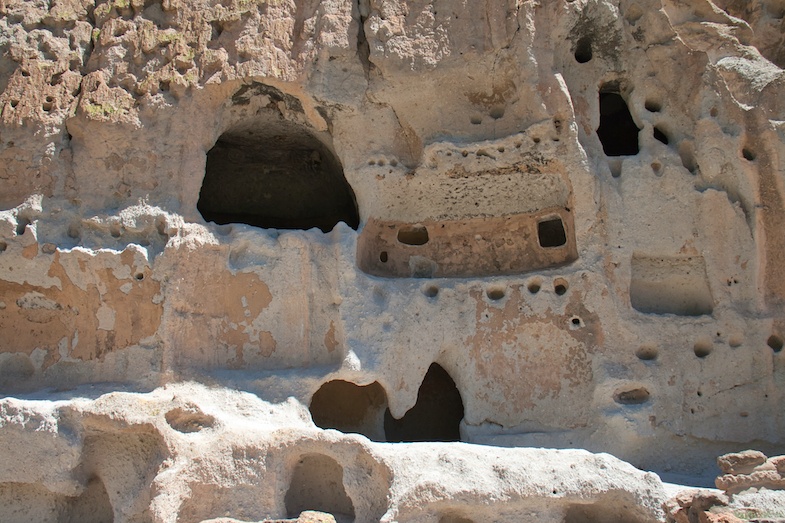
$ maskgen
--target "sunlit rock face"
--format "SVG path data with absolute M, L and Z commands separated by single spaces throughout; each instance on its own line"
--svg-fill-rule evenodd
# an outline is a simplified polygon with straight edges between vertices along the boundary
M 0 468 L 0 519 L 39 520 L 199 521 L 222 517 L 250 520 L 293 517 L 310 508 L 355 521 L 520 521 L 524 509 L 543 521 L 661 519 L 661 493 L 637 494 L 638 485 L 549 488 L 535 482 L 516 490 L 527 459 L 473 484 L 453 487 L 450 479 L 496 463 L 499 447 L 549 447 L 606 452 L 645 470 L 691 476 L 715 476 L 713 457 L 753 446 L 771 457 L 785 453 L 785 200 L 785 3 L 781 1 L 586 0 L 459 2 L 248 0 L 0 0 L 0 395 L 0 436 L 40 469 Z M 250 393 L 248 416 L 268 429 L 229 430 L 221 396 Z M 410 465 L 414 455 L 435 467 L 428 479 Z M 491 516 L 476 507 L 491 499 L 505 500 Z M 590 462 L 566 453 L 566 471 Z M 365 470 L 385 477 L 362 486 Z

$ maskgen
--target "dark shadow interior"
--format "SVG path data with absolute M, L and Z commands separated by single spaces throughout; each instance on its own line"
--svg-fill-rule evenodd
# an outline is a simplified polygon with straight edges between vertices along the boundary
M 574 56 L 578 63 L 586 63 L 590 61 L 593 57 L 593 53 L 592 49 L 591 40 L 589 37 L 583 37 L 578 40 L 575 51 Z
M 309 407 L 314 424 L 323 429 L 335 429 L 345 433 L 359 433 L 374 441 L 384 441 L 384 435 L 382 429 L 382 414 L 388 405 L 385 392 L 381 385 L 377 382 L 364 386 L 341 380 L 334 380 L 323 384 L 313 396 Z
M 197 206 L 205 220 L 220 224 L 241 223 L 264 228 L 293 229 L 308 229 L 316 227 L 327 233 L 341 220 L 356 230 L 359 224 L 359 216 L 353 191 L 344 177 L 342 166 L 331 150 L 303 126 L 280 119 L 267 118 L 267 121 L 239 125 L 224 133 L 207 155 L 206 171 Z
M 430 366 L 420 387 L 416 404 L 400 419 L 394 418 L 388 409 L 385 413 L 384 422 L 384 431 L 388 442 L 413 442 L 436 441 L 441 442 L 460 441 L 459 425 L 464 415 L 463 403 L 459 392 L 454 382 L 448 373 L 439 365 L 435 363 Z
M 624 98 L 617 92 L 603 92 L 599 93 L 600 117 L 600 123 L 597 134 L 602 144 L 606 156 L 618 156 L 635 155 L 639 153 L 638 137 L 639 129 L 633 120 Z
M 538 223 L 538 239 L 541 247 L 547 248 L 552 247 L 559 247 L 565 245 L 567 242 L 566 234 L 562 220 L 558 217 L 542 221 Z

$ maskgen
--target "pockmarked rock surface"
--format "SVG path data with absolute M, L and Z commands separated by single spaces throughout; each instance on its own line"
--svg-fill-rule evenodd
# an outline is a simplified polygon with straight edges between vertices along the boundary
M 10 458 L 0 463 L 0 504 L 4 521 L 195 521 L 256 521 L 300 517 L 299 522 L 334 521 L 467 521 L 514 520 L 523 514 L 537 521 L 583 521 L 587 514 L 602 520 L 651 522 L 660 520 L 665 493 L 658 475 L 641 471 L 609 455 L 578 450 L 512 449 L 478 446 L 460 442 L 401 445 L 371 442 L 362 436 L 315 428 L 305 407 L 293 399 L 272 405 L 249 393 L 182 382 L 145 393 L 112 392 L 90 400 L 84 396 L 47 400 L 0 399 L 0 442 Z M 330 516 L 306 513 L 314 503 Z
M 499 0 L 458 2 L 383 0 L 0 0 L 0 385 L 1 519 L 15 521 L 173 521 L 290 519 L 309 509 L 359 521 L 521 521 L 618 521 L 662 521 L 660 482 L 614 459 L 666 476 L 714 479 L 716 456 L 753 447 L 768 456 L 785 455 L 785 70 L 785 0 Z

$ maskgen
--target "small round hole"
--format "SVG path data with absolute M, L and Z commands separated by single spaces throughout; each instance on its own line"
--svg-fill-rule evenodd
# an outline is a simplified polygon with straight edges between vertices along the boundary
M 532 294 L 537 294 L 541 289 L 541 285 L 538 281 L 534 281 L 529 283 L 527 287 L 529 292 Z
M 656 347 L 646 345 L 648 346 L 643 346 L 638 349 L 635 354 L 636 354 L 637 358 L 643 361 L 652 361 L 657 359 L 658 355 L 658 351 Z
M 718 111 L 716 107 L 712 107 L 710 110 L 710 116 L 713 117 L 717 117 L 718 115 Z
M 387 263 L 388 261 L 388 254 L 386 251 L 382 251 L 379 256 L 380 261 L 383 263 Z
M 656 161 L 651 163 L 651 167 L 654 173 L 659 176 L 662 172 L 662 164 L 659 162 L 657 162 Z
M 396 159 L 392 159 L 389 164 L 391 165 L 389 166 L 396 167 L 398 165 L 398 161 Z
M 7 248 L 7 243 L 3 241 L 0 241 L 0 253 L 5 251 Z
M 583 37 L 577 41 L 576 49 L 574 54 L 575 60 L 579 63 L 587 63 L 592 59 L 593 55 L 591 41 L 591 39 L 587 37 Z
M 554 291 L 557 295 L 562 296 L 567 292 L 568 288 L 568 284 L 566 280 L 560 278 L 554 281 Z
M 695 355 L 699 358 L 704 358 L 710 355 L 712 351 L 712 347 L 711 343 L 705 340 L 698 340 L 694 345 L 693 350 Z
M 68 237 L 74 239 L 79 239 L 81 235 L 81 233 L 80 228 L 78 224 L 71 224 L 68 228 L 67 233 Z
M 482 122 L 482 118 L 477 116 L 475 116 L 470 119 L 471 124 L 476 125 L 480 125 Z
M 746 148 L 745 147 L 742 151 L 742 153 L 743 157 L 748 161 L 754 161 L 756 157 L 756 155 L 750 150 Z
M 496 106 L 490 110 L 489 115 L 492 118 L 496 120 L 501 118 L 504 116 L 505 112 L 505 107 L 503 106 Z
M 775 353 L 779 353 L 783 348 L 784 343 L 782 338 L 776 334 L 772 334 L 767 340 L 767 344 Z
M 144 280 L 144 274 L 140 272 L 140 273 L 135 274 L 134 278 L 138 281 L 140 281 Z
M 659 102 L 652 100 L 646 100 L 645 104 L 644 105 L 646 110 L 653 113 L 658 112 L 660 112 L 661 108 L 661 104 Z
M 505 293 L 504 289 L 500 288 L 491 288 L 486 291 L 487 296 L 490 300 L 497 301 L 502 299 L 505 297 Z
M 532 140 L 535 144 L 540 143 L 541 139 L 538 137 L 533 137 Z
M 433 298 L 437 296 L 439 292 L 439 288 L 435 285 L 429 285 L 424 288 L 422 292 L 425 296 L 429 298 Z

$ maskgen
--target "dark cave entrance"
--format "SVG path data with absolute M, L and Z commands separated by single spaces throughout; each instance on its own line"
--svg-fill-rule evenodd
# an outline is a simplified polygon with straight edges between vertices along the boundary
M 620 156 L 635 155 L 639 153 L 638 134 L 640 130 L 635 123 L 631 115 L 626 102 L 618 91 L 605 91 L 601 90 L 599 96 L 600 124 L 597 130 L 597 134 L 602 144 L 604 152 L 607 156 Z
M 359 433 L 374 441 L 386 441 L 382 429 L 383 414 L 387 406 L 387 398 L 383 388 L 377 381 L 363 387 L 343 380 L 333 380 L 322 385 L 313 396 L 309 408 L 314 424 L 323 429 L 335 429 L 345 433 Z
M 385 413 L 384 422 L 384 431 L 388 442 L 441 442 L 460 441 L 459 425 L 464 415 L 464 406 L 459 392 L 454 382 L 450 376 L 440 365 L 433 363 L 427 372 L 419 390 L 416 404 L 400 419 L 393 418 L 388 408 Z
M 330 149 L 302 125 L 279 119 L 269 119 L 263 122 L 252 122 L 236 126 L 223 134 L 207 155 L 206 171 L 200 192 L 197 208 L 205 220 L 220 224 L 241 223 L 264 228 L 291 229 L 308 229 L 316 227 L 327 233 L 341 220 L 356 230 L 359 224 L 359 215 L 353 191 L 344 176 L 340 162 Z

